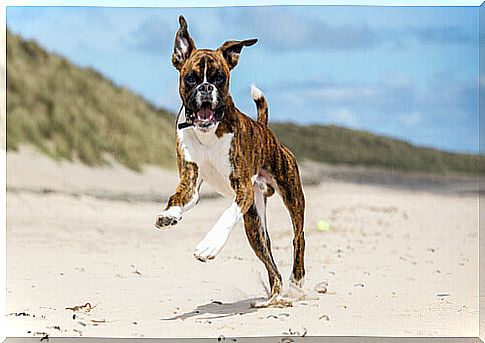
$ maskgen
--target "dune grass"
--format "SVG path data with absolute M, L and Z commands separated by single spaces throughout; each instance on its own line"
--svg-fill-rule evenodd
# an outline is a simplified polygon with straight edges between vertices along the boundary
M 8 32 L 7 37 L 7 149 L 17 149 L 22 142 L 32 144 L 47 154 L 58 159 L 79 160 L 89 165 L 99 165 L 108 163 L 107 154 L 111 155 L 117 160 L 135 170 L 139 170 L 143 164 L 154 164 L 166 167 L 175 167 L 174 116 L 167 112 L 156 108 L 143 99 L 124 88 L 118 87 L 95 71 L 74 66 L 65 59 L 52 53 L 48 53 L 32 41 L 26 41 Z
M 393 169 L 400 171 L 432 173 L 436 174 L 457 173 L 466 173 L 477 174 L 483 171 L 485 160 L 484 156 L 468 154 L 457 154 L 444 152 L 429 148 L 417 147 L 406 142 L 372 134 L 368 132 L 355 130 L 334 126 L 324 126 L 318 125 L 302 126 L 286 123 L 276 123 L 271 126 L 275 133 L 296 155 L 310 160 L 327 162 L 333 164 L 341 164 L 371 166 Z
M 78 160 L 89 165 L 101 165 L 109 163 L 110 157 L 135 170 L 140 170 L 144 164 L 152 164 L 175 169 L 175 151 L 174 114 L 158 109 L 139 96 L 124 88 L 115 85 L 96 71 L 75 66 L 65 59 L 55 54 L 47 52 L 34 42 L 25 40 L 7 31 L 7 150 L 16 150 L 23 144 L 32 144 L 41 151 L 56 159 Z M 271 126 L 281 141 L 291 149 L 300 161 L 305 160 L 338 164 L 373 166 L 405 171 L 433 173 L 483 173 L 484 156 L 447 153 L 432 149 L 416 147 L 408 143 L 364 132 L 333 126 L 301 126 L 284 123 L 272 123 Z

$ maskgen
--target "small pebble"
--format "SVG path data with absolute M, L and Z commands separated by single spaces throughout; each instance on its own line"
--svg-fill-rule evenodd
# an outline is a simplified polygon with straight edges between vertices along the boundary
M 314 289 L 317 293 L 323 294 L 327 293 L 327 290 L 328 282 L 324 281 L 317 284 Z

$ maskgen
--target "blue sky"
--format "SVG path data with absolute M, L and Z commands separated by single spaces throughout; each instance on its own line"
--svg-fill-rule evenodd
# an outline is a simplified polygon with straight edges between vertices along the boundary
M 118 84 L 129 88 L 157 105 L 175 111 L 179 107 L 177 71 L 170 64 L 174 35 L 178 25 L 177 16 L 183 13 L 189 24 L 189 29 L 198 47 L 216 48 L 227 39 L 259 38 L 259 42 L 243 51 L 238 65 L 232 73 L 231 91 L 237 106 L 248 114 L 254 116 L 255 110 L 249 94 L 250 84 L 255 83 L 264 91 L 270 104 L 270 120 L 340 125 L 404 139 L 416 144 L 452 151 L 478 152 L 478 7 L 391 7 L 337 6 L 272 6 L 266 7 L 183 8 L 37 7 L 7 7 L 7 26 L 14 32 L 37 41 L 43 46 L 66 57 L 77 65 L 94 67 Z

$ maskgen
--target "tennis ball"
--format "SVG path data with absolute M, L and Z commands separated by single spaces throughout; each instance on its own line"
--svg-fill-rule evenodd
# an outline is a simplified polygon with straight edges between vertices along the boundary
M 324 220 L 322 219 L 323 220 L 319 220 L 317 224 L 317 231 L 329 231 L 330 229 L 330 224 Z

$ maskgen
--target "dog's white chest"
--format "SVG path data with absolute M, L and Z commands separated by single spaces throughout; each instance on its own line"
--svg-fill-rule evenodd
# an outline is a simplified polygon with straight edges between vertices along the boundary
M 231 143 L 233 138 L 233 134 L 225 134 L 221 137 L 216 136 L 214 130 L 206 133 L 198 131 L 192 128 L 184 130 L 178 130 L 177 134 L 184 150 L 184 155 L 186 160 L 196 163 L 199 168 L 199 174 L 203 181 L 208 183 L 215 191 L 222 195 L 229 197 L 233 197 L 234 193 L 231 186 L 229 177 L 232 170 L 230 159 L 230 155 Z

